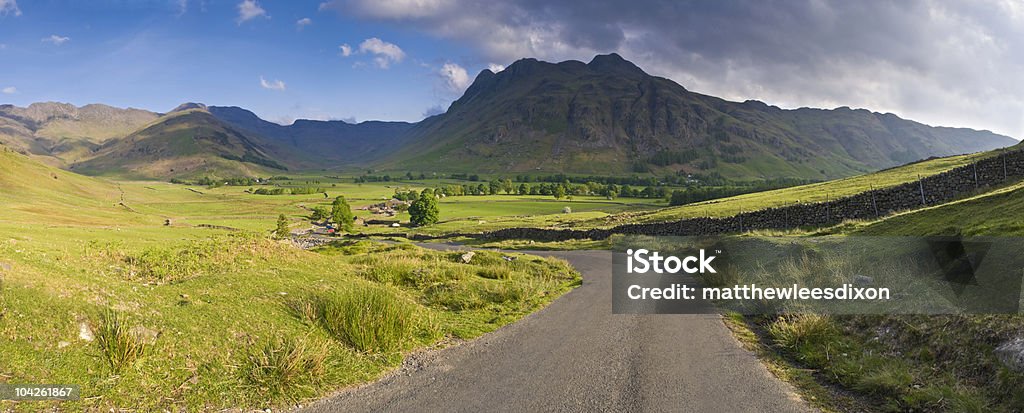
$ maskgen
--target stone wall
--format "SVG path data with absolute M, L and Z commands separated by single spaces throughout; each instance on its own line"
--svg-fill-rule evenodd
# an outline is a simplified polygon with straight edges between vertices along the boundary
M 565 230 L 530 228 L 510 228 L 479 234 L 448 234 L 444 237 L 461 236 L 492 240 L 511 239 L 529 239 L 537 241 L 561 241 L 573 239 L 604 239 L 614 234 L 667 235 L 709 235 L 771 229 L 787 229 L 836 225 L 847 219 L 872 219 L 895 212 L 948 202 L 972 193 L 982 188 L 998 185 L 1024 178 L 1024 150 L 1015 150 L 908 183 L 870 191 L 826 202 L 802 204 L 759 210 L 722 218 L 694 218 L 668 222 L 622 225 L 609 229 L 577 230 Z M 420 236 L 414 239 L 426 240 L 440 237 Z

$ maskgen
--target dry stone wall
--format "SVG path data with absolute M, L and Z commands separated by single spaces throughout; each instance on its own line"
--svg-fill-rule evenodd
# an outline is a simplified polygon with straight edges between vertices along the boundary
M 665 235 L 708 235 L 743 232 L 753 230 L 786 229 L 835 225 L 847 219 L 872 219 L 895 212 L 948 202 L 989 186 L 999 185 L 1024 178 L 1024 150 L 1013 150 L 941 173 L 896 186 L 878 189 L 826 202 L 802 204 L 759 210 L 722 218 L 694 218 L 669 222 L 621 225 L 610 229 L 566 230 L 531 228 L 510 228 L 479 234 L 449 234 L 445 236 L 464 236 L 491 240 L 512 239 L 529 239 L 537 241 L 561 241 L 573 239 L 604 239 L 614 234 Z M 413 239 L 429 239 L 438 237 L 414 236 Z

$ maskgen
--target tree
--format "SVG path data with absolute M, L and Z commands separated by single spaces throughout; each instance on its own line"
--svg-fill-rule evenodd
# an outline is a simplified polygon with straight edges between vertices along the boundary
M 687 192 L 683 190 L 676 190 L 672 192 L 669 204 L 672 206 L 684 205 L 690 202 Z
M 323 206 L 317 206 L 312 209 L 311 219 L 314 221 L 319 221 L 327 219 L 331 214 L 329 210 Z
M 518 188 L 518 194 L 521 195 L 528 195 L 530 191 L 529 187 L 524 183 L 522 183 Z
M 347 232 L 351 232 L 353 228 L 354 216 L 349 205 L 343 196 L 338 196 L 332 204 L 331 219 L 338 228 Z
M 501 181 L 502 188 L 504 192 L 508 195 L 513 193 L 516 189 L 511 179 L 506 178 Z
M 488 194 L 490 195 L 494 195 L 498 194 L 502 187 L 502 184 L 497 180 L 491 180 L 490 182 L 489 180 Z
M 432 193 L 428 193 L 425 189 L 419 199 L 414 202 L 409 208 L 410 220 L 415 226 L 423 226 L 433 224 L 437 222 L 439 218 L 439 209 L 437 199 Z
M 285 239 L 289 237 L 290 233 L 287 217 L 283 214 L 280 214 L 278 218 L 276 228 L 274 231 L 274 238 L 279 239 Z
M 554 192 L 553 195 L 556 199 L 560 200 L 566 196 L 566 190 L 564 186 L 562 185 L 558 185 L 554 188 Z

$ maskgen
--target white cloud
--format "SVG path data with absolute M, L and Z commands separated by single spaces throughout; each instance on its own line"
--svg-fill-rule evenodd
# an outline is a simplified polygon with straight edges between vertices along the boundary
M 332 0 L 324 2 L 319 5 L 319 11 L 331 10 L 341 13 L 349 12 L 354 7 L 371 16 L 368 17 L 400 19 L 404 18 L 419 18 L 431 16 L 447 11 L 458 4 L 455 0 L 392 0 L 388 1 L 368 0 L 347 1 L 343 0 Z
M 445 87 L 450 91 L 456 93 L 461 93 L 470 85 L 471 80 L 467 72 L 464 68 L 457 64 L 448 62 L 444 64 L 438 73 L 445 82 Z
M 369 53 L 375 55 L 374 62 L 379 68 L 386 69 L 393 63 L 401 62 L 405 57 L 405 52 L 398 46 L 375 37 L 364 40 L 360 45 L 359 50 L 362 53 Z
M 258 17 L 270 18 L 266 11 L 254 0 L 244 0 L 237 6 L 239 15 L 236 21 L 239 25 L 245 22 Z
M 505 66 L 499 64 L 491 63 L 488 66 L 488 70 L 489 70 L 493 73 L 498 73 L 504 70 Z
M 59 46 L 71 40 L 71 38 L 54 34 L 50 36 L 42 39 L 40 41 L 45 42 L 51 43 L 57 46 Z
M 177 5 L 178 11 L 177 15 L 178 17 L 182 16 L 187 13 L 188 9 L 188 0 L 177 0 Z
M 0 0 L 0 16 L 5 16 L 11 14 L 15 16 L 21 16 L 21 12 L 16 0 Z
M 310 18 L 306 17 L 308 18 L 303 18 L 296 21 L 296 25 L 300 30 L 306 26 L 311 25 L 313 22 Z
M 341 44 L 343 45 L 339 46 L 340 52 L 343 57 L 350 57 L 353 52 L 353 51 L 350 45 L 346 44 Z
M 442 114 L 446 112 L 446 109 L 441 105 L 436 105 L 429 107 L 423 112 L 422 116 L 425 118 L 433 116 Z
M 10 86 L 2 89 L 2 93 L 7 94 L 15 94 L 18 92 L 16 88 L 17 87 Z
M 263 76 L 260 76 L 260 85 L 265 89 L 283 91 L 287 88 L 284 82 L 280 80 L 276 80 L 270 81 L 266 80 Z

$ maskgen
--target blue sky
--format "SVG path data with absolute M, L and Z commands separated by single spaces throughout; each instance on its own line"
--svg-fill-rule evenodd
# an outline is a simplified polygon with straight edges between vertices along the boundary
M 246 107 L 269 120 L 288 122 L 293 118 L 419 120 L 430 107 L 446 107 L 459 93 L 467 80 L 457 72 L 454 86 L 441 73 L 446 64 L 463 67 L 470 79 L 488 64 L 451 42 L 388 24 L 362 22 L 332 11 L 318 11 L 319 2 L 256 2 L 255 14 L 242 21 L 239 1 L 186 2 L 184 7 L 173 1 L 102 1 L 92 2 L 22 1 L 0 18 L 0 88 L 15 88 L 0 96 L 2 102 L 23 105 L 39 101 L 63 101 L 80 105 L 96 102 L 165 112 L 185 101 Z M 347 44 L 353 51 L 345 57 L 340 46 Z M 371 38 L 362 52 L 359 46 Z M 373 51 L 391 51 L 390 55 Z M 297 23 L 308 18 L 309 24 Z
M 94 102 L 164 111 L 186 101 L 243 106 L 272 121 L 287 122 L 295 118 L 419 121 L 430 108 L 447 107 L 482 69 L 529 57 L 555 62 L 570 59 L 589 61 L 595 54 L 617 52 L 653 75 L 671 78 L 688 89 L 737 101 L 756 99 L 785 108 L 846 106 L 892 113 L 929 124 L 984 129 L 1024 138 L 1024 0 L 794 0 L 778 2 L 731 0 L 590 0 L 585 2 L 537 0 L 329 0 L 307 1 L 261 0 L 0 0 L 0 102 L 24 105 L 37 101 Z

